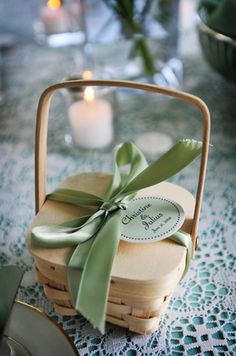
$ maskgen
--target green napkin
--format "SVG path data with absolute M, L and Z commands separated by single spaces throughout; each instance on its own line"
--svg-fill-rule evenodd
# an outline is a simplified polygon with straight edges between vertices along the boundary
M 7 267 L 2 267 L 0 270 L 0 338 L 3 333 L 5 325 L 8 319 L 15 297 L 18 288 L 23 275 L 23 272 L 21 268 L 17 266 L 5 266 Z

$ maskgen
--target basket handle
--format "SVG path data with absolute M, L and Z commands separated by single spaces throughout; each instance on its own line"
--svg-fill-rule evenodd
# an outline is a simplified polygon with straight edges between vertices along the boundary
M 200 214 L 207 163 L 210 133 L 210 113 L 205 103 L 199 98 L 193 95 L 167 88 L 163 88 L 155 85 L 128 81 L 110 80 L 75 80 L 59 83 L 48 87 L 42 94 L 39 101 L 37 113 L 35 148 L 35 190 L 36 212 L 37 213 L 45 202 L 46 196 L 46 167 L 47 145 L 48 117 L 50 104 L 53 93 L 57 90 L 64 88 L 70 88 L 84 86 L 110 86 L 144 90 L 155 93 L 159 93 L 177 98 L 198 107 L 202 114 L 203 122 L 203 142 L 200 167 L 197 190 L 193 222 L 191 234 L 193 242 L 193 250 L 194 252 L 197 242 L 197 238 Z

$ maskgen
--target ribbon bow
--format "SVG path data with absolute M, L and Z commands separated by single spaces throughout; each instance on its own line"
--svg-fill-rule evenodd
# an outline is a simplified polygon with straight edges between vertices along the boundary
M 122 211 L 137 192 L 142 189 L 160 183 L 180 171 L 201 153 L 202 142 L 185 139 L 180 141 L 159 159 L 149 165 L 141 151 L 131 142 L 122 143 L 116 146 L 114 152 L 115 173 L 112 181 L 103 198 L 81 191 L 66 189 L 57 189 L 46 198 L 76 205 L 95 206 L 99 209 L 91 215 L 80 217 L 56 226 L 39 226 L 32 229 L 31 244 L 46 247 L 57 247 L 76 246 L 68 264 L 68 284 L 74 308 L 78 311 L 103 333 L 105 329 L 105 318 L 112 266 L 118 247 L 121 235 L 121 217 Z M 187 253 L 185 273 L 188 267 L 191 256 L 191 235 L 179 230 L 169 238 L 186 247 Z M 123 165 L 129 165 L 129 173 L 125 175 L 120 172 Z

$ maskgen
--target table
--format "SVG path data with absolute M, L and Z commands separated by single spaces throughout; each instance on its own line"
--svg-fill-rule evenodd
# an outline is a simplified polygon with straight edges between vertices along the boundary
M 102 336 L 81 316 L 71 317 L 61 317 L 54 312 L 51 303 L 47 301 L 41 286 L 36 283 L 32 258 L 28 252 L 24 240 L 24 235 L 34 215 L 34 133 L 37 102 L 43 89 L 69 75 L 73 70 L 73 51 L 67 48 L 55 50 L 39 47 L 30 42 L 17 47 L 7 54 L 5 65 L 6 73 L 6 103 L 0 110 L 1 117 L 0 142 L 0 179 L 1 198 L 0 215 L 0 265 L 16 264 L 24 267 L 25 273 L 17 298 L 34 305 L 46 312 L 61 324 L 74 341 L 81 355 L 232 355 L 236 352 L 235 341 L 235 289 L 236 215 L 235 211 L 236 167 L 235 160 L 236 142 L 235 138 L 236 96 L 236 86 L 227 82 L 208 67 L 198 50 L 194 57 L 188 54 L 183 59 L 185 70 L 184 90 L 200 96 L 208 105 L 212 115 L 212 136 L 207 178 L 201 219 L 199 247 L 188 274 L 178 286 L 157 332 L 146 336 L 137 335 L 108 323 L 106 335 Z M 68 148 L 63 146 L 58 124 L 55 120 L 49 135 L 49 189 L 66 176 L 80 171 L 97 170 L 111 170 L 110 153 L 99 154 L 95 153 L 77 157 L 75 151 L 70 154 Z M 158 108 L 161 114 L 160 129 L 170 133 L 173 138 L 185 135 L 199 135 L 199 124 L 194 118 L 195 113 L 188 109 L 182 119 L 182 108 L 173 101 L 161 101 Z M 129 123 L 136 119 L 140 108 L 137 101 L 123 108 L 130 113 L 129 118 L 123 119 L 123 137 L 131 135 L 132 128 Z M 195 177 L 192 169 L 188 169 L 173 180 L 193 189 Z M 137 130 L 144 131 L 141 120 L 137 119 Z M 155 108 L 149 106 L 151 119 L 155 114 Z M 177 133 L 170 127 L 178 120 Z M 153 129 L 155 118 L 150 121 L 149 130 Z M 165 120 L 172 114 L 172 122 Z M 56 103 L 64 99 L 58 96 Z

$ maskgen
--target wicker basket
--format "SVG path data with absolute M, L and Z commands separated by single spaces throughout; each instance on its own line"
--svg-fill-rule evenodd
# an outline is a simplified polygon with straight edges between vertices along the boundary
M 146 244 L 131 243 L 120 241 L 118 252 L 114 260 L 106 316 L 107 321 L 141 334 L 146 334 L 156 330 L 161 316 L 168 305 L 170 298 L 184 271 L 186 260 L 186 248 L 168 239 Z M 183 207 L 185 214 L 185 221 L 181 229 L 191 234 L 194 248 L 195 249 L 204 181 L 205 177 L 209 140 L 210 124 L 209 113 L 206 106 L 200 99 L 188 94 L 146 84 L 118 81 L 71 81 L 55 85 L 47 89 L 41 97 L 38 108 L 36 138 L 36 217 L 29 230 L 28 239 L 32 227 L 44 224 L 58 224 L 86 213 L 86 209 L 73 206 L 69 204 L 46 200 L 46 173 L 45 169 L 48 114 L 51 96 L 56 89 L 80 86 L 108 86 L 132 88 L 173 96 L 197 106 L 203 114 L 204 131 L 203 136 L 203 144 L 199 178 L 196 199 L 185 189 L 177 185 L 165 182 L 139 192 L 138 195 L 163 195 L 176 201 Z M 62 315 L 73 315 L 77 314 L 72 305 L 67 283 L 67 264 L 75 248 L 66 248 L 48 249 L 29 245 L 29 249 L 35 258 L 36 273 L 38 282 L 43 284 L 46 296 L 54 303 L 55 310 Z M 58 186 L 72 189 L 79 186 L 80 190 L 103 196 L 111 179 L 110 174 L 100 173 L 84 173 L 67 179 Z

